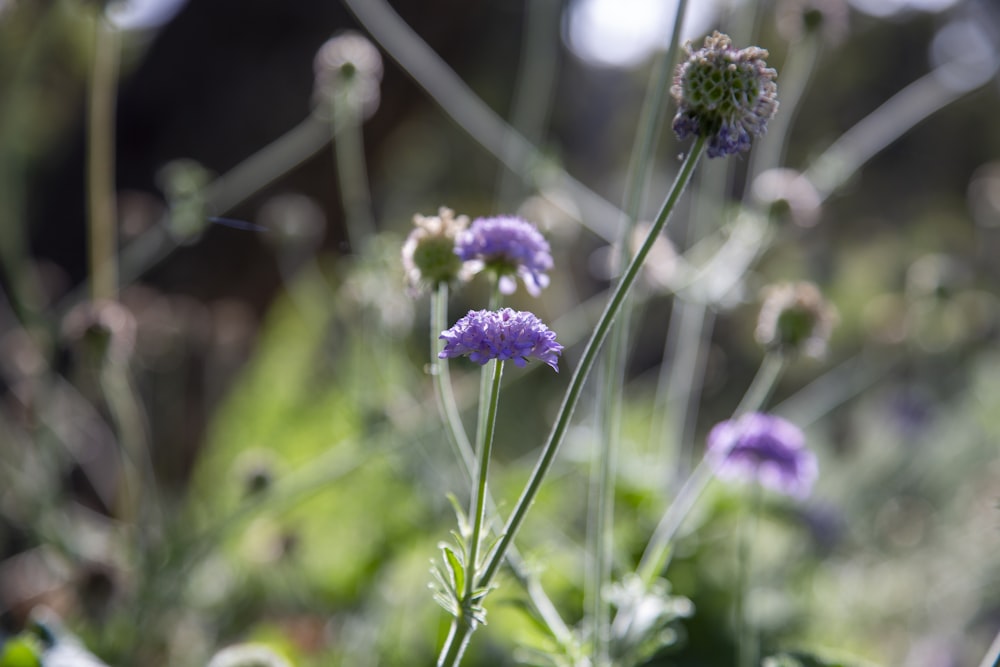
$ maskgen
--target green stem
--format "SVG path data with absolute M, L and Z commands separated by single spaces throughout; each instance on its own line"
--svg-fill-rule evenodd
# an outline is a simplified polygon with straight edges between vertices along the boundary
M 644 552 L 637 570 L 638 576 L 648 587 L 654 582 L 665 565 L 672 541 L 683 521 L 712 477 L 712 471 L 704 457 L 688 478 L 665 512 Z M 770 394 L 784 366 L 784 362 L 780 355 L 769 354 L 765 357 L 756 375 L 733 417 L 759 410 Z
M 466 566 L 467 570 L 465 595 L 467 599 L 472 595 L 475 589 L 475 574 L 477 569 L 478 549 L 481 540 L 485 513 L 487 479 L 490 457 L 494 438 L 496 417 L 503 366 L 503 361 L 496 359 L 494 363 L 493 376 L 484 432 L 484 438 L 480 448 L 481 453 L 474 497 L 474 513 L 472 534 L 469 545 L 469 557 Z
M 431 293 L 430 368 L 440 413 L 456 456 L 463 464 L 463 472 L 467 474 L 471 483 L 471 472 L 475 467 L 475 456 L 460 415 L 451 380 L 448 359 L 437 358 L 442 346 L 438 336 L 447 329 L 447 307 L 449 287 L 446 283 L 441 283 L 435 291 Z
M 595 665 L 610 664 L 611 608 L 606 593 L 611 582 L 614 538 L 614 504 L 618 455 L 621 439 L 622 392 L 628 355 L 629 327 L 634 307 L 634 299 L 626 299 L 610 333 L 603 377 L 600 452 L 592 473 L 592 487 L 596 488 L 591 521 L 593 563 L 590 586 L 591 603 L 590 607 L 593 629 L 592 660 Z M 651 73 L 646 95 L 639 117 L 639 128 L 632 149 L 618 248 L 618 266 L 625 266 L 630 258 L 631 240 L 642 206 L 655 147 L 664 119 L 668 117 L 664 110 L 686 8 L 687 0 L 679 0 L 675 14 L 670 46 L 657 59 Z
M 435 389 L 447 432 L 470 485 L 473 481 L 476 457 L 463 425 L 451 382 L 448 359 L 437 359 L 440 344 L 437 337 L 440 332 L 446 329 L 448 288 L 444 283 L 431 296 L 431 363 Z M 524 588 L 538 616 L 561 645 L 568 646 L 572 639 L 571 633 L 540 585 L 524 564 L 516 549 L 512 546 L 507 555 L 507 561 L 515 577 Z M 486 497 L 487 511 L 496 514 L 495 504 L 487 491 Z
M 118 282 L 116 258 L 117 252 L 114 159 L 114 113 L 119 54 L 119 39 L 116 29 L 99 13 L 95 18 L 94 59 L 88 106 L 88 130 L 87 184 L 89 213 L 89 266 L 91 299 L 115 299 Z
M 758 409 L 766 403 L 780 376 L 785 367 L 786 360 L 785 355 L 779 353 L 771 352 L 766 354 L 749 388 L 735 411 L 734 416 L 738 417 Z
M 465 590 L 463 592 L 458 614 L 454 619 L 438 662 L 439 667 L 455 667 L 459 665 L 472 634 L 478 623 L 471 612 L 473 606 L 479 604 L 475 598 L 477 589 L 476 582 L 478 552 L 483 530 L 487 492 L 487 482 L 489 463 L 495 431 L 495 424 L 503 366 L 503 362 L 497 358 L 494 363 L 492 384 L 483 432 L 483 440 L 479 445 L 480 454 L 478 474 L 474 482 L 473 507 L 473 527 L 469 541 L 466 562 Z
M 738 635 L 738 652 L 737 663 L 738 667 L 752 667 L 755 663 L 759 650 L 756 632 L 751 626 L 746 611 L 746 605 L 751 580 L 750 573 L 753 541 L 760 508 L 760 488 L 756 485 L 752 491 L 752 498 L 749 511 L 750 517 L 744 511 L 741 521 L 738 549 L 738 581 L 736 589 L 737 600 L 734 606 L 735 622 Z
M 361 126 L 362 122 L 360 104 L 351 96 L 352 91 L 342 91 L 331 94 L 333 144 L 337 175 L 346 220 L 348 239 L 352 252 L 359 253 L 374 235 L 375 231 Z
M 541 456 L 506 525 L 501 538 L 492 553 L 480 579 L 479 586 L 487 586 L 496 574 L 505 554 L 517 533 L 553 461 L 567 429 L 586 380 L 609 330 L 657 237 L 663 229 L 668 218 L 688 183 L 707 142 L 706 137 L 699 137 L 686 157 L 667 197 L 643 244 L 626 270 L 608 303 L 584 351 L 582 359 L 571 380 L 555 423 Z

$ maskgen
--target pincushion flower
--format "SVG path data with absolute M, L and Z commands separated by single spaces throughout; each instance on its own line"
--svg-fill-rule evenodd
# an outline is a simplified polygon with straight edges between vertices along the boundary
M 411 291 L 418 293 L 425 287 L 435 288 L 442 283 L 447 284 L 464 280 L 468 278 L 463 262 L 456 254 L 456 239 L 468 224 L 468 217 L 463 215 L 455 216 L 453 210 L 441 206 L 438 216 L 425 216 L 418 214 L 413 217 L 414 228 L 407 237 L 402 249 L 402 262 Z
M 679 106 L 672 128 L 681 140 L 691 136 L 703 136 L 708 138 L 708 157 L 720 157 L 748 150 L 753 136 L 762 135 L 766 130 L 767 122 L 777 111 L 776 70 L 765 66 L 769 51 L 753 46 L 736 50 L 726 34 L 716 32 L 707 37 L 702 48 L 694 52 L 689 44 L 685 46 L 688 58 L 678 65 L 671 92 Z
M 510 360 L 520 367 L 524 367 L 529 359 L 536 359 L 545 363 L 558 372 L 558 359 L 564 347 L 556 342 L 554 333 L 532 313 L 505 308 L 498 311 L 471 311 L 448 330 L 444 331 L 439 338 L 446 341 L 444 349 L 439 354 L 440 359 L 464 356 L 483 366 L 492 359 L 504 361 Z
M 809 494 L 818 474 L 818 467 L 815 455 L 805 447 L 805 436 L 797 426 L 782 418 L 762 413 L 749 413 L 738 418 L 721 422 L 712 429 L 708 437 L 706 459 L 720 479 L 738 479 L 757 482 L 766 487 L 786 495 L 802 498 Z
M 813 358 L 824 357 L 832 331 L 838 320 L 837 310 L 824 298 L 817 285 L 809 282 L 773 284 L 764 289 L 764 300 L 758 319 L 755 335 L 756 340 L 768 350 L 786 354 L 802 353 Z
M 509 216 L 474 219 L 471 226 L 459 235 L 455 252 L 464 261 L 472 263 L 475 268 L 490 270 L 497 274 L 500 293 L 511 294 L 516 290 L 516 277 L 520 277 L 531 296 L 537 296 L 550 282 L 546 272 L 552 269 L 553 261 L 549 244 L 535 226 L 521 218 Z

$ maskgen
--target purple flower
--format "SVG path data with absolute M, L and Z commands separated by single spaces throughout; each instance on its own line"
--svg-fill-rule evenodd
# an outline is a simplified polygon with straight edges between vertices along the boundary
M 767 122 L 775 113 L 778 107 L 775 69 L 766 66 L 767 51 L 756 47 L 735 49 L 730 38 L 722 33 L 716 32 L 705 39 L 703 48 L 693 51 L 688 43 L 685 48 L 689 57 L 678 66 L 671 92 L 679 106 L 672 127 L 680 140 L 695 135 L 708 137 L 708 157 L 719 157 L 748 150 L 753 136 L 763 135 Z
M 538 296 L 543 288 L 550 282 L 547 273 L 554 266 L 549 244 L 535 226 L 521 218 L 509 216 L 500 216 L 489 218 L 477 218 L 457 239 L 455 253 L 464 261 L 475 263 L 480 267 L 497 272 L 501 294 L 512 294 L 516 288 L 516 277 L 520 277 L 531 296 Z
M 805 447 L 805 436 L 797 426 L 782 418 L 761 413 L 749 413 L 736 419 L 724 421 L 716 425 L 709 434 L 706 458 L 719 478 L 754 481 L 781 493 L 800 498 L 808 495 L 818 474 L 818 467 L 815 455 Z
M 558 358 L 564 347 L 555 341 L 555 334 L 532 313 L 505 308 L 498 311 L 471 311 L 448 330 L 444 331 L 439 338 L 446 341 L 443 351 L 439 353 L 439 358 L 453 358 L 466 355 L 474 362 L 484 365 L 491 359 L 512 360 L 518 367 L 524 367 L 529 359 L 534 358 L 547 364 L 558 372 Z

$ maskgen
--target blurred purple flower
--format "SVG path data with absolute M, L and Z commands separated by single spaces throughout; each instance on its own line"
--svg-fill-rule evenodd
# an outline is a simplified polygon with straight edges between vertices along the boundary
M 471 226 L 460 234 L 457 240 L 455 252 L 463 261 L 477 263 L 479 267 L 495 271 L 498 277 L 501 294 L 512 294 L 516 288 L 516 277 L 520 277 L 531 295 L 537 297 L 550 282 L 546 272 L 554 268 L 549 244 L 535 226 L 521 218 L 508 216 L 474 219 Z
M 529 359 L 534 358 L 547 364 L 558 372 L 558 358 L 564 347 L 555 341 L 555 334 L 532 313 L 505 308 L 498 311 L 471 311 L 448 330 L 444 331 L 439 338 L 446 341 L 443 351 L 439 353 L 439 358 L 453 358 L 466 355 L 474 362 L 484 365 L 491 359 L 512 360 L 518 367 L 524 367 Z
M 818 467 L 815 455 L 805 447 L 805 435 L 797 426 L 782 418 L 761 413 L 751 413 L 719 423 L 709 432 L 706 458 L 717 476 L 722 479 L 742 479 L 756 482 L 781 493 L 802 499 L 809 494 L 818 474 Z

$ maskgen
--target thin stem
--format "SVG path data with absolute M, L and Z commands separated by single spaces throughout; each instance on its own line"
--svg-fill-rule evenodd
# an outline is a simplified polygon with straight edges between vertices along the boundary
M 735 621 L 738 635 L 738 644 L 737 667 L 752 667 L 756 662 L 759 650 L 756 632 L 750 625 L 746 609 L 746 605 L 751 581 L 750 572 L 752 560 L 752 549 L 760 508 L 760 486 L 755 486 L 751 492 L 752 498 L 748 512 L 742 514 L 738 542 L 738 582 L 736 588 L 737 599 L 734 608 Z
M 446 329 L 448 289 L 447 284 L 442 284 L 431 296 L 431 368 L 440 411 L 457 457 L 462 464 L 462 470 L 471 486 L 476 465 L 476 458 L 462 422 L 450 375 L 448 359 L 439 359 L 437 355 L 441 345 L 437 334 Z M 561 645 L 568 645 L 572 638 L 566 625 L 536 579 L 527 570 L 516 549 L 512 546 L 507 555 L 507 561 L 515 577 L 524 588 L 539 617 Z M 485 498 L 488 512 L 496 514 L 495 504 L 487 491 Z
M 447 329 L 447 307 L 449 286 L 442 282 L 430 296 L 431 313 L 430 336 L 430 367 L 439 410 L 451 444 L 459 461 L 463 463 L 462 469 L 468 476 L 471 483 L 471 473 L 475 466 L 475 456 L 459 411 L 451 380 L 448 360 L 437 357 L 442 347 L 439 335 Z
M 956 66 L 956 62 L 949 62 L 926 74 L 905 87 L 843 134 L 805 171 L 805 175 L 816 187 L 823 200 L 842 185 L 870 159 L 926 118 L 972 90 L 977 88 L 991 79 L 970 78 L 966 81 L 959 81 L 947 72 Z M 996 67 L 996 56 L 990 63 L 976 63 L 981 67 Z
M 979 665 L 979 667 L 997 667 L 1000 663 L 1000 632 L 998 632 Z
M 592 484 L 596 489 L 591 522 L 593 563 L 590 587 L 593 634 L 592 656 L 595 666 L 610 663 L 611 609 L 606 593 L 611 582 L 614 538 L 614 504 L 618 456 L 621 439 L 622 392 L 628 355 L 629 326 L 634 308 L 634 299 L 625 299 L 619 316 L 612 327 L 604 368 L 601 404 L 603 408 L 600 421 L 600 455 L 595 461 Z M 680 0 L 675 13 L 670 45 L 657 59 L 652 69 L 631 155 L 618 248 L 618 266 L 624 266 L 630 258 L 631 239 L 641 210 L 655 148 L 666 114 L 664 109 L 688 0 Z
M 87 185 L 89 212 L 89 261 L 91 299 L 114 299 L 117 294 L 117 217 L 115 199 L 114 120 L 119 54 L 119 37 L 116 29 L 99 13 L 95 18 L 94 58 L 88 107 L 88 130 Z
M 346 219 L 348 240 L 353 253 L 359 252 L 374 235 L 375 231 L 362 132 L 362 117 L 358 100 L 352 99 L 351 90 L 331 93 L 332 117 L 331 121 L 337 177 Z
M 474 513 L 472 534 L 469 545 L 469 557 L 466 565 L 467 569 L 465 598 L 469 599 L 474 592 L 478 557 L 478 548 L 481 540 L 485 513 L 487 479 L 490 457 L 494 438 L 496 417 L 503 366 L 503 361 L 498 359 L 493 362 L 493 376 L 486 420 L 474 496 Z
M 527 182 L 568 191 L 584 213 L 580 217 L 580 222 L 596 234 L 609 241 L 615 240 L 617 231 L 615 224 L 621 214 L 618 208 L 565 172 L 554 167 L 541 151 L 521 134 L 512 128 L 481 99 L 458 76 L 412 29 L 385 0 L 344 0 L 345 5 L 391 58 L 395 60 L 453 121 L 515 174 L 521 175 Z
M 665 566 L 671 543 L 681 525 L 712 476 L 712 472 L 704 458 L 693 471 L 668 507 L 653 534 L 642 556 L 636 572 L 638 577 L 647 587 L 651 586 Z
M 764 358 L 749 388 L 735 411 L 734 416 L 738 417 L 758 409 L 766 403 L 786 365 L 786 356 L 780 353 L 769 352 Z
M 462 594 L 458 615 L 454 619 L 438 663 L 439 667 L 455 667 L 459 664 L 478 622 L 473 616 L 471 608 L 479 602 L 475 599 L 476 589 L 478 551 L 482 536 L 485 514 L 489 462 L 494 438 L 496 417 L 503 366 L 503 362 L 498 359 L 493 362 L 493 377 L 483 433 L 483 441 L 479 445 L 480 454 L 478 474 L 474 481 L 473 506 L 473 527 L 469 541 L 466 562 L 465 589 Z
M 553 461 L 567 429 L 586 380 L 609 330 L 657 237 L 660 233 L 689 181 L 707 141 L 706 137 L 698 137 L 682 164 L 672 188 L 665 201 L 643 244 L 626 270 L 610 299 L 584 351 L 582 359 L 571 380 L 557 418 L 541 456 L 509 519 L 480 579 L 480 586 L 488 585 L 496 574 L 507 550 L 515 537 Z
M 665 565 L 671 543 L 686 516 L 712 477 L 711 469 L 704 457 L 688 478 L 665 512 L 644 552 L 637 570 L 637 574 L 647 587 L 653 583 Z M 784 366 L 784 362 L 780 355 L 770 353 L 765 358 L 733 417 L 760 409 L 770 394 Z

